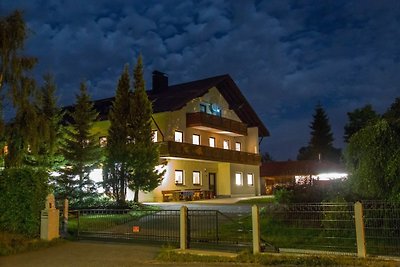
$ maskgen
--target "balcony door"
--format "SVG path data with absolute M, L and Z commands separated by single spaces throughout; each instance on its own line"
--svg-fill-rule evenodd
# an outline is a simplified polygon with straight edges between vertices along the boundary
M 216 196 L 217 192 L 216 191 L 216 173 L 209 173 L 209 189 L 212 193 L 212 196 Z

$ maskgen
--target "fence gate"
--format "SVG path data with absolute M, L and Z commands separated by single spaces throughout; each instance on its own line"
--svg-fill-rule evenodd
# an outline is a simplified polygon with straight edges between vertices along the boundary
M 139 210 L 141 211 L 114 209 L 115 210 L 105 209 L 83 209 L 85 210 L 70 211 L 68 222 L 68 233 L 78 238 L 89 239 L 127 240 L 138 241 L 158 241 L 166 243 L 179 243 L 179 210 Z

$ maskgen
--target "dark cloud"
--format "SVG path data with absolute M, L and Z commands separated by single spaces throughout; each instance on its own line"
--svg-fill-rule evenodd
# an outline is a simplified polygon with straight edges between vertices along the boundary
M 370 103 L 382 113 L 400 93 L 400 51 L 398 47 L 400 32 L 400 2 L 395 0 L 369 1 L 301 1 L 281 0 L 259 1 L 126 1 L 122 0 L 76 1 L 71 0 L 37 1 L 5 0 L 0 3 L 0 15 L 4 16 L 16 8 L 23 9 L 31 33 L 26 45 L 26 53 L 39 57 L 39 63 L 35 71 L 37 77 L 50 70 L 55 76 L 58 84 L 61 104 L 71 104 L 82 80 L 86 80 L 93 98 L 113 96 L 118 77 L 126 63 L 133 64 L 139 52 L 143 54 L 147 84 L 150 88 L 151 70 L 157 69 L 168 73 L 172 84 L 227 73 L 232 76 L 271 132 L 272 136 L 263 140 L 263 149 L 269 151 L 275 159 L 295 158 L 299 148 L 309 141 L 309 126 L 315 105 L 319 102 L 323 104 L 329 116 L 337 146 L 342 146 L 343 127 L 346 121 L 346 112 Z

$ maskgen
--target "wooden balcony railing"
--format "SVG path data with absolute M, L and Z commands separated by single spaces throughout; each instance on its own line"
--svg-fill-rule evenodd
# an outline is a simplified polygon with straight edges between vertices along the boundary
M 200 126 L 205 127 L 216 129 L 223 131 L 230 132 L 241 135 L 247 135 L 247 127 L 244 123 L 225 118 L 218 116 L 213 115 L 202 112 L 195 113 L 186 113 L 186 127 L 196 127 Z
M 160 146 L 160 157 L 173 157 L 194 159 L 234 163 L 253 165 L 260 165 L 261 161 L 261 158 L 259 154 L 245 152 L 212 147 L 189 144 L 190 143 L 182 143 L 170 141 L 163 142 L 159 142 Z

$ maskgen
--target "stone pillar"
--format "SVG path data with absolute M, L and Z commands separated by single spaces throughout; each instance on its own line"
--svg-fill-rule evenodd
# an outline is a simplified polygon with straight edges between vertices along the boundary
M 180 249 L 184 250 L 188 248 L 188 242 L 187 244 L 188 238 L 187 238 L 188 236 L 188 210 L 186 206 L 182 206 L 180 210 Z
M 366 250 L 365 235 L 365 231 L 363 214 L 363 210 L 362 203 L 358 202 L 356 202 L 354 206 L 355 218 L 356 237 L 357 243 L 357 253 L 358 257 L 366 258 Z
M 259 210 L 259 209 L 257 205 L 253 205 L 252 208 L 252 224 L 253 244 L 253 254 L 257 254 L 260 253 L 261 249 L 260 227 Z
M 45 208 L 45 209 L 41 211 L 41 220 L 40 237 L 41 239 L 49 241 L 55 238 L 59 238 L 59 210 L 55 208 L 55 199 L 53 194 L 49 194 L 46 199 Z

